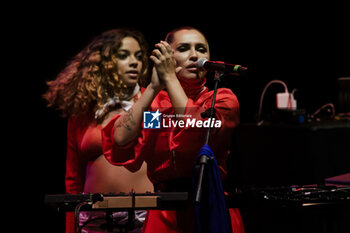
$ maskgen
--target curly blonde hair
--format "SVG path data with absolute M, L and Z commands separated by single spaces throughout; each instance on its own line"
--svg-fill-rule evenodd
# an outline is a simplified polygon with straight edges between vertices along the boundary
M 117 58 L 116 54 L 121 45 L 123 38 L 128 37 L 134 37 L 138 42 L 142 51 L 142 67 L 141 76 L 139 82 L 140 86 L 146 86 L 148 79 L 148 46 L 143 36 L 139 31 L 132 29 L 115 29 L 104 32 L 89 43 L 81 52 L 77 54 L 59 74 L 55 80 L 46 82 L 50 89 L 42 96 L 48 103 L 48 107 L 55 107 L 62 112 L 63 117 L 84 114 L 93 117 L 95 111 L 100 108 L 110 98 L 116 96 L 123 98 L 127 91 L 127 87 L 117 75 Z

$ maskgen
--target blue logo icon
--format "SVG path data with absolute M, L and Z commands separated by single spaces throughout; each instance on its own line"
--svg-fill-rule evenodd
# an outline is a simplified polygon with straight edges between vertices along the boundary
M 159 112 L 159 108 L 157 111 L 144 111 L 143 116 L 143 128 L 146 129 L 160 129 L 160 127 L 161 117 L 160 117 L 162 113 Z

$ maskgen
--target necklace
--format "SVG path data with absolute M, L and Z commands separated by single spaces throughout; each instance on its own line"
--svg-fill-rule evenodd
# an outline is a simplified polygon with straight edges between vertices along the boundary
M 133 91 L 130 95 L 125 95 L 123 99 L 121 99 L 117 96 L 112 97 L 114 98 L 109 98 L 107 101 L 100 109 L 96 110 L 95 115 L 95 119 L 97 119 L 106 114 L 110 107 L 113 107 L 117 105 L 118 104 L 120 104 L 124 111 L 127 111 L 132 107 L 133 103 L 132 99 L 136 96 L 137 98 L 137 94 L 140 90 L 140 87 L 137 83 Z

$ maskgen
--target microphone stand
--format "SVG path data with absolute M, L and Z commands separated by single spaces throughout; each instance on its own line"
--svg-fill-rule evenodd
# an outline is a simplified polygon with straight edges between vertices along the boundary
M 212 103 L 211 108 L 207 109 L 205 112 L 201 113 L 202 118 L 204 118 L 208 117 L 210 122 L 209 126 L 206 133 L 205 144 L 208 144 L 211 130 L 211 124 L 215 115 L 215 108 L 214 108 L 216 97 L 218 84 L 220 80 L 220 79 L 223 75 L 223 73 L 217 72 L 215 72 L 214 81 L 214 90 Z M 195 196 L 195 201 L 196 203 L 200 203 L 201 198 L 202 186 L 203 178 L 205 167 L 208 161 L 208 157 L 205 155 L 201 155 L 199 161 L 199 172 L 197 184 L 197 188 Z

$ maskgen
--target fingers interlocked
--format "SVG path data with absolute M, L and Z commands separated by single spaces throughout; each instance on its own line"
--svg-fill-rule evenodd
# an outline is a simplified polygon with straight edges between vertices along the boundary
M 156 47 L 152 52 L 152 56 L 151 54 L 150 58 L 154 63 L 156 67 L 159 77 L 162 79 L 164 75 L 171 73 L 175 73 L 176 63 L 174 58 L 173 57 L 173 51 L 171 47 L 168 43 L 164 41 L 161 41 L 154 46 Z

